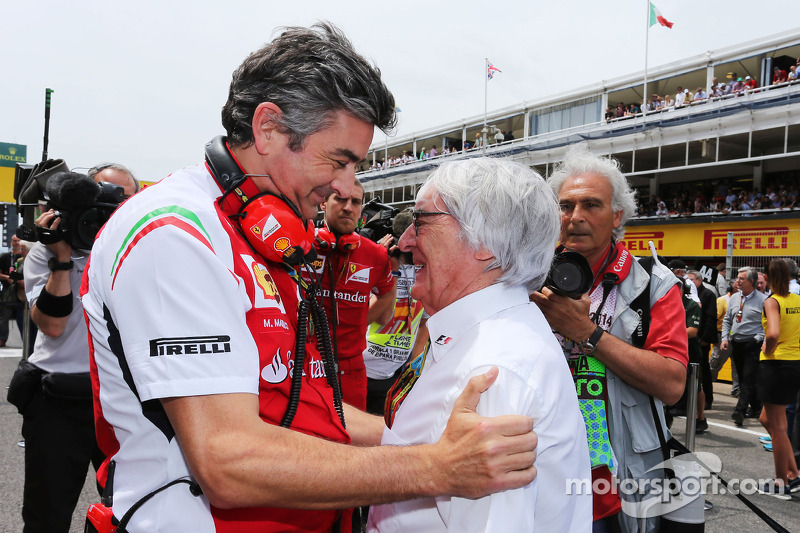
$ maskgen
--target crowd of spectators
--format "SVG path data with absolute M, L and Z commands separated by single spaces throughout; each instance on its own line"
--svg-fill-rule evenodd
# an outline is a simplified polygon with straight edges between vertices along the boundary
M 641 197 L 637 199 L 636 217 L 656 216 L 660 217 L 675 216 L 686 216 L 705 213 L 715 213 L 728 214 L 732 212 L 742 212 L 775 209 L 793 209 L 800 208 L 800 194 L 797 184 L 794 180 L 790 183 L 773 187 L 768 185 L 763 193 L 757 190 L 733 189 L 723 185 L 716 191 L 711 190 L 711 186 L 702 188 L 693 192 L 683 191 L 669 200 L 659 196 Z
M 608 121 L 639 115 L 643 112 L 642 106 L 647 113 L 664 111 L 673 108 L 678 108 L 701 103 L 711 98 L 718 98 L 733 95 L 739 96 L 759 88 L 757 81 L 749 75 L 742 77 L 735 72 L 727 74 L 728 82 L 718 82 L 717 78 L 713 78 L 710 87 L 706 91 L 701 85 L 692 93 L 689 88 L 678 86 L 674 97 L 669 94 L 662 96 L 653 93 L 641 106 L 635 103 L 627 104 L 620 102 L 615 107 L 607 106 L 604 118 Z M 796 64 L 790 66 L 788 71 L 776 66 L 773 70 L 772 86 L 784 84 L 792 84 L 800 81 L 800 58 L 797 58 Z
M 400 156 L 391 156 L 386 160 L 377 160 L 368 167 L 368 170 L 379 170 L 404 165 L 415 162 L 462 152 L 455 146 L 443 146 L 440 151 L 436 144 L 429 149 L 423 146 L 418 154 L 404 150 Z M 489 145 L 495 144 L 499 144 L 513 140 L 514 138 L 513 134 L 504 130 L 497 130 L 493 136 L 489 136 L 487 141 Z M 463 146 L 463 151 L 473 150 L 479 148 L 483 145 L 482 133 L 476 133 L 475 142 L 464 141 Z M 361 171 L 366 170 L 362 168 Z
M 618 102 L 616 106 L 608 106 L 605 111 L 605 120 L 609 122 L 632 117 L 645 113 L 655 113 L 702 103 L 710 99 L 732 96 L 740 96 L 759 88 L 755 79 L 749 75 L 742 77 L 735 72 L 727 74 L 728 82 L 719 82 L 715 76 L 708 90 L 699 85 L 692 93 L 689 88 L 678 86 L 675 95 L 667 94 L 662 96 L 653 93 L 643 104 Z M 444 146 L 440 150 L 434 145 L 428 150 L 424 145 L 418 154 L 404 150 L 400 156 L 391 156 L 386 160 L 377 160 L 367 168 L 362 167 L 359 171 L 370 170 L 379 170 L 403 165 L 418 161 L 463 152 L 455 146 Z M 776 66 L 773 70 L 772 86 L 800 82 L 800 58 L 797 58 L 795 65 L 791 65 L 788 71 Z M 510 132 L 496 130 L 495 134 L 487 139 L 489 144 L 499 144 L 515 139 Z M 478 132 L 473 142 L 463 141 L 463 151 L 473 150 L 481 147 L 483 143 L 482 133 Z M 732 203 L 728 210 L 748 210 L 753 208 L 751 203 L 745 202 L 746 209 L 738 209 Z M 691 213 L 692 205 L 683 206 L 684 211 Z M 718 206 L 718 211 L 724 211 L 725 203 Z M 712 207 L 710 201 L 706 208 Z

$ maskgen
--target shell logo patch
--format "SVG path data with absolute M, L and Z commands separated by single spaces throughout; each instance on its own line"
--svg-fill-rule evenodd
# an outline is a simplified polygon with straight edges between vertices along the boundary
M 253 263 L 252 266 L 256 282 L 261 289 L 263 293 L 264 298 L 268 300 L 273 300 L 280 305 L 281 301 L 276 285 L 265 266 L 258 263 Z
M 246 254 L 241 254 L 241 258 L 248 267 L 250 273 L 254 291 L 253 306 L 260 309 L 267 308 L 275 308 L 285 313 L 285 309 L 277 286 L 268 270 L 266 266 L 251 256 Z
M 287 249 L 290 245 L 290 240 L 285 237 L 281 237 L 276 240 L 274 244 L 274 248 L 277 252 L 281 253 Z

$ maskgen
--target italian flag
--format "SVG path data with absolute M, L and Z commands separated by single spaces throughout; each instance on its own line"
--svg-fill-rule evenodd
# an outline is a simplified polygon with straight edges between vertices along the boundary
M 673 23 L 669 21 L 665 18 L 654 4 L 650 1 L 650 19 L 649 26 L 651 27 L 657 24 L 668 28 L 672 28 Z

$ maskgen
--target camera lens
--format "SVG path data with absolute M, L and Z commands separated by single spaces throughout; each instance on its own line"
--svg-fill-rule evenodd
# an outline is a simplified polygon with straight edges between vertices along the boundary
M 570 251 L 561 251 L 555 255 L 552 265 L 545 283 L 545 285 L 557 294 L 574 298 L 578 298 L 583 294 L 587 292 L 591 287 L 593 276 L 592 271 L 585 258 L 578 253 Z
M 566 262 L 556 265 L 551 274 L 553 283 L 562 291 L 568 293 L 574 293 L 580 288 L 582 280 L 581 270 L 574 264 Z

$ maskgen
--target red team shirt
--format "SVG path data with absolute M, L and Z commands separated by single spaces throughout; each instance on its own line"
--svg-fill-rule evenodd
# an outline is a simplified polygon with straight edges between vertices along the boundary
M 361 409 L 366 409 L 366 395 L 367 379 L 362 353 L 366 347 L 367 315 L 371 293 L 382 295 L 390 291 L 394 284 L 387 249 L 365 238 L 361 238 L 359 246 L 351 252 L 330 251 L 316 248 L 319 256 L 313 268 L 321 278 L 323 304 L 328 317 L 332 337 L 334 330 L 333 325 L 332 300 L 330 293 L 332 269 L 335 288 L 335 297 L 338 320 L 335 326 L 343 398 L 345 402 Z

